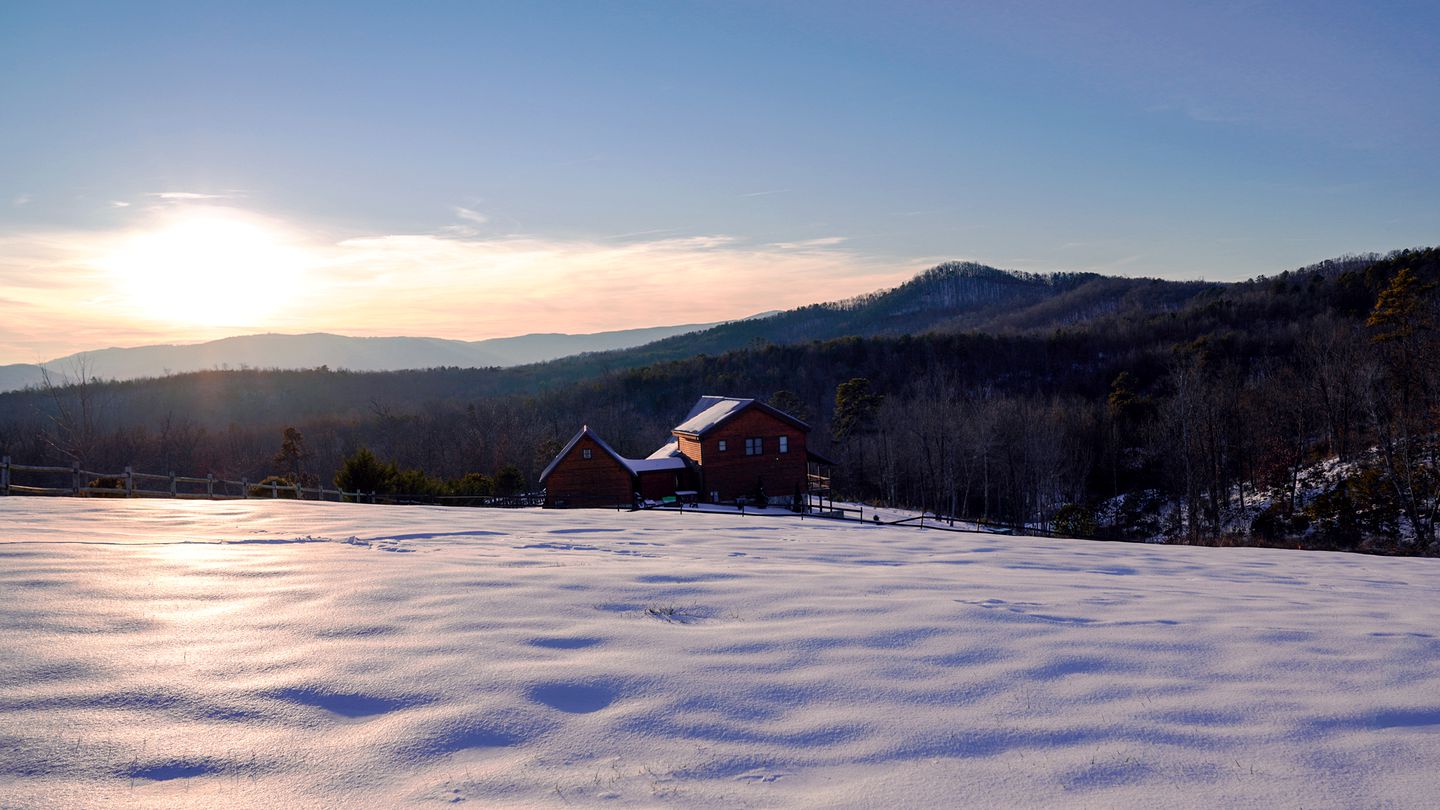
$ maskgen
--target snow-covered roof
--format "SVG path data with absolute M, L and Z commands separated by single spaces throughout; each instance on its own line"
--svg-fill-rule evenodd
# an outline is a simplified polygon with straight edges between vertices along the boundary
M 684 421 L 673 429 L 678 433 L 701 434 L 714 427 L 732 415 L 754 402 L 754 398 L 732 398 L 703 396 Z
M 706 395 L 699 398 L 686 415 L 682 422 L 691 420 L 705 410 L 718 403 L 728 399 L 738 399 L 720 396 Z
M 684 459 L 680 457 L 664 457 L 666 458 L 627 459 L 620 460 L 636 474 L 644 472 L 677 469 L 684 469 L 686 465 Z
M 760 401 L 753 398 L 742 398 L 711 396 L 701 396 L 684 421 L 672 430 L 676 433 L 699 435 L 707 432 L 748 407 L 754 406 L 759 407 L 771 414 L 793 424 L 800 429 L 808 432 L 809 426 L 800 420 Z
M 633 474 L 668 469 L 684 469 L 685 460 L 677 454 L 658 457 L 655 453 L 646 459 L 631 459 L 621 455 L 586 425 L 569 441 L 544 470 L 539 477 L 540 482 L 544 482 L 559 464 L 574 448 L 581 439 L 587 436 L 603 450 Z
M 662 459 L 671 457 L 675 457 L 680 455 L 678 444 L 678 440 L 672 436 L 667 442 L 648 456 L 647 459 Z

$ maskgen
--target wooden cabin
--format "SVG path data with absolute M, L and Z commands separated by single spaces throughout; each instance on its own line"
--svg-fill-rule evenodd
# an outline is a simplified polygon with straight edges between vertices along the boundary
M 624 458 L 585 425 L 569 442 L 541 474 L 540 481 L 546 488 L 546 506 L 552 508 L 633 506 L 638 498 L 659 499 L 683 489 L 683 484 L 690 480 L 684 459 L 674 457 L 635 459 Z
M 702 396 L 672 432 L 671 440 L 644 459 L 624 458 L 587 427 L 583 427 L 542 473 L 540 480 L 546 489 L 546 507 L 613 507 L 672 497 L 727 504 L 735 501 L 807 504 L 816 496 L 816 481 L 824 481 L 828 496 L 828 460 L 808 448 L 808 424 L 754 398 Z

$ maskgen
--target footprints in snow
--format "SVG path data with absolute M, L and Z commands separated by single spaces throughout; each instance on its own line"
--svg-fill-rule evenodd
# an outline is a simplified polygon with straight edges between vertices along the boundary
M 1000 610 L 1028 619 L 1058 624 L 1098 626 L 1161 625 L 1179 625 L 1178 621 L 1163 619 L 1109 622 L 1087 617 L 1061 615 L 1037 611 L 1049 606 L 1036 602 L 1010 602 L 993 598 L 984 600 L 955 599 L 954 602 L 992 610 Z
M 598 551 L 621 555 L 641 557 L 655 557 L 655 554 L 633 549 L 617 548 L 604 548 L 592 545 L 551 542 L 541 542 L 515 547 L 521 550 L 587 551 Z M 656 545 L 645 543 L 628 543 L 627 545 Z
M 125 777 L 134 780 L 142 780 L 158 782 L 190 778 L 221 773 L 224 769 L 210 762 L 199 760 L 168 760 L 162 762 L 146 764 L 133 764 L 121 773 Z
M 533 646 L 549 649 L 582 649 L 600 644 L 603 640 L 593 637 L 538 637 L 527 642 Z
M 417 698 L 395 698 L 359 693 L 334 692 L 308 687 L 294 687 L 273 692 L 272 696 L 288 702 L 317 708 L 339 717 L 355 719 L 373 716 L 421 704 L 428 701 Z
M 584 714 L 596 712 L 611 705 L 618 695 L 618 691 L 607 684 L 599 684 L 552 682 L 533 686 L 527 692 L 527 697 L 531 700 L 559 711 L 574 714 Z

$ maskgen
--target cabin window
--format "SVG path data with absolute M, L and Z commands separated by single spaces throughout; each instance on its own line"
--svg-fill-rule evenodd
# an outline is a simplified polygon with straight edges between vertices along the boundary
M 745 455 L 760 455 L 763 451 L 763 439 L 759 438 L 747 438 L 745 441 Z
M 719 452 L 723 452 L 727 450 L 727 440 L 723 439 L 718 440 L 718 445 L 717 449 Z
M 788 453 L 788 436 L 781 436 L 778 438 L 779 448 L 779 453 Z
M 582 451 L 582 459 L 592 459 L 592 450 L 589 448 L 583 448 Z

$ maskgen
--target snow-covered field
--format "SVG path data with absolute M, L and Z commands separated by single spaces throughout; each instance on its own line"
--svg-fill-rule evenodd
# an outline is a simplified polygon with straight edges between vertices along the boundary
M 1001 537 L 789 519 L 666 513 L 500 511 L 279 502 L 206 503 L 4 498 L 0 513 L 0 807 L 63 806 L 400 806 L 468 801 L 477 806 L 1411 807 L 1434 806 L 1440 782 L 1440 561 L 1254 549 L 1216 549 Z

